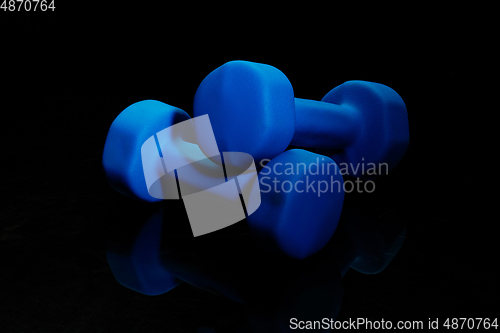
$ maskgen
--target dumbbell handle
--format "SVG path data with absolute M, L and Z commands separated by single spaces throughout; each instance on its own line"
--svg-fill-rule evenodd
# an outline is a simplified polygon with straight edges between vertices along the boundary
M 360 122 L 358 118 L 358 114 L 354 108 L 348 106 L 307 99 L 295 98 L 295 132 L 291 144 L 300 147 L 309 147 L 335 149 L 342 149 L 346 147 L 355 140 Z

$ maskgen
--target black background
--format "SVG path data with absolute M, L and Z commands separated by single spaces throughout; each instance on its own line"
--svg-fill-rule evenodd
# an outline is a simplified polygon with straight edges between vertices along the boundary
M 115 281 L 103 254 L 115 226 L 134 222 L 115 219 L 129 203 L 106 183 L 101 165 L 102 151 L 108 128 L 115 117 L 127 106 L 142 99 L 155 99 L 179 107 L 192 115 L 192 100 L 198 84 L 212 70 L 230 60 L 247 60 L 274 65 L 290 78 L 296 97 L 318 99 L 343 81 L 355 79 L 384 83 L 398 92 L 407 105 L 410 128 L 410 148 L 399 166 L 388 176 L 377 181 L 377 191 L 371 196 L 354 197 L 353 201 L 376 211 L 400 210 L 408 219 L 407 239 L 400 252 L 384 272 L 372 276 L 349 271 L 344 279 L 344 297 L 338 320 L 365 317 L 375 320 L 423 320 L 452 317 L 488 317 L 498 316 L 497 227 L 495 178 L 494 107 L 484 102 L 493 93 L 490 68 L 485 63 L 493 49 L 489 21 L 480 19 L 485 10 L 446 8 L 345 8 L 334 3 L 329 7 L 308 4 L 287 8 L 254 3 L 238 7 L 188 4 L 183 8 L 124 2 L 113 4 L 56 2 L 56 11 L 43 13 L 1 12 L 0 94 L 2 102 L 2 204 L 0 228 L 0 324 L 4 332 L 97 332 L 130 331 L 194 332 L 211 320 L 230 328 L 245 320 L 241 306 L 185 284 L 164 295 L 149 297 L 127 290 Z

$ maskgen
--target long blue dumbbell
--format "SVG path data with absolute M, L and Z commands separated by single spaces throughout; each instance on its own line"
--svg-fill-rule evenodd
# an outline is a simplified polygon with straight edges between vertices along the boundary
M 381 84 L 363 81 L 348 81 L 332 90 L 320 101 L 295 98 L 292 85 L 284 74 L 274 66 L 244 61 L 231 61 L 212 71 L 202 82 L 198 88 L 194 100 L 194 117 L 208 113 L 212 122 L 215 136 L 220 148 L 225 151 L 239 151 L 249 153 L 257 161 L 272 158 L 285 150 L 290 144 L 301 147 L 320 148 L 322 153 L 329 156 L 339 164 L 344 163 L 350 176 L 362 176 L 363 172 L 373 177 L 376 170 L 390 170 L 398 163 L 405 153 L 409 142 L 409 134 L 407 112 L 403 100 L 393 89 Z

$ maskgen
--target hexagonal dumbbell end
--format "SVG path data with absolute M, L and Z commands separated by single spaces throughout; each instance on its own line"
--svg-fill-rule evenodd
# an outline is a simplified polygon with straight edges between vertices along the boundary
M 341 212 L 344 198 L 343 178 L 335 162 L 327 157 L 300 149 L 293 149 L 282 153 L 270 161 L 259 173 L 262 192 L 261 205 L 258 210 L 247 218 L 251 231 L 263 246 L 297 259 L 303 259 L 317 252 L 329 241 L 336 229 Z
M 342 169 L 344 164 L 348 174 L 354 176 L 379 176 L 395 167 L 405 154 L 409 143 L 409 132 L 407 112 L 406 107 L 401 97 L 391 88 L 382 84 L 364 81 L 348 81 L 333 89 L 323 97 L 321 104 L 322 110 L 321 114 L 325 122 L 325 126 L 333 123 L 336 131 L 329 130 L 333 136 L 328 137 L 328 128 L 322 134 L 324 139 L 323 144 L 314 146 L 328 149 L 318 149 L 318 152 L 329 156 L 337 162 Z M 307 108 L 302 101 L 295 105 L 299 105 L 297 125 L 301 123 L 305 115 L 309 117 L 313 116 L 312 108 Z M 346 139 L 341 145 L 335 144 L 342 140 L 336 139 L 339 133 L 343 133 Z M 300 140 L 294 138 L 293 144 L 300 145 Z
M 172 106 L 155 100 L 145 100 L 133 104 L 126 108 L 118 115 L 110 126 L 104 147 L 102 161 L 107 180 L 114 189 L 121 193 L 133 198 L 150 202 L 156 202 L 162 199 L 151 196 L 146 185 L 145 174 L 141 156 L 141 150 L 145 142 L 158 132 L 174 124 L 190 119 L 189 115 L 181 109 Z M 173 175 L 170 180 L 175 186 L 175 193 L 178 194 Z M 154 144 L 154 153 L 158 153 Z

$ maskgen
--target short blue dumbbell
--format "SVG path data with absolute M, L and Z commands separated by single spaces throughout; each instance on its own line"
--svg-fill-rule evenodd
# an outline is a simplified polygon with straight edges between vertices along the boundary
M 393 89 L 381 84 L 363 81 L 348 81 L 327 93 L 321 101 L 294 98 L 294 93 L 290 82 L 282 72 L 273 66 L 245 61 L 231 61 L 212 71 L 202 82 L 198 88 L 194 100 L 194 117 L 208 113 L 212 122 L 215 136 L 220 148 L 225 151 L 239 151 L 249 153 L 256 160 L 269 159 L 286 150 L 289 145 L 305 147 L 319 148 L 321 153 L 334 159 L 344 171 L 353 176 L 378 176 L 377 170 L 388 171 L 396 165 L 406 152 L 409 141 L 408 119 L 405 104 L 401 98 Z

